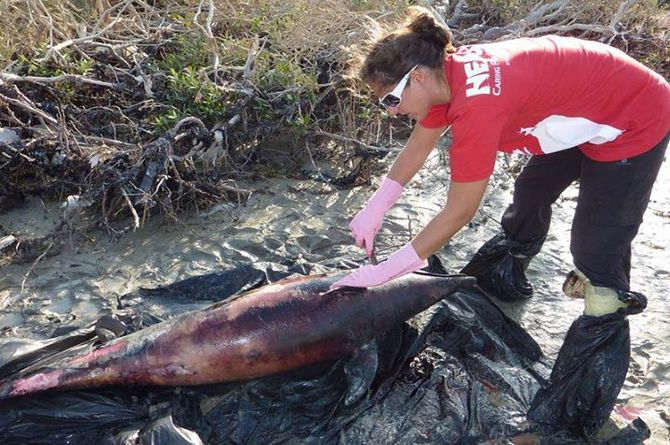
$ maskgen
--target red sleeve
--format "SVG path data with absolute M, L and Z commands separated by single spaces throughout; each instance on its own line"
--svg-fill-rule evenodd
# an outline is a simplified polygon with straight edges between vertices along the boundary
M 488 178 L 494 171 L 496 156 L 500 142 L 500 135 L 506 121 L 506 112 L 502 109 L 491 107 L 473 107 L 459 114 L 452 123 L 451 129 L 453 138 L 450 150 L 449 148 L 451 179 L 456 182 L 473 182 Z
M 447 126 L 448 122 L 447 117 L 447 113 L 449 109 L 449 104 L 439 104 L 431 107 L 428 113 L 419 123 L 422 127 L 432 129 L 443 127 Z

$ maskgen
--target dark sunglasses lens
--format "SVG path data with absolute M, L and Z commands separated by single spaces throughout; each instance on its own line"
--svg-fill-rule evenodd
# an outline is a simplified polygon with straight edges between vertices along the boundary
M 400 102 L 401 99 L 392 94 L 388 94 L 388 95 L 384 97 L 382 102 L 384 106 L 394 108 L 398 106 Z

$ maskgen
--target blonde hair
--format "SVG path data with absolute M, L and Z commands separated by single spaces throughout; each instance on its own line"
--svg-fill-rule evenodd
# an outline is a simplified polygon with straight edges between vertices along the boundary
M 419 65 L 441 70 L 445 56 L 455 52 L 452 35 L 448 28 L 437 23 L 431 12 L 424 8 L 415 6 L 409 8 L 409 19 L 397 30 L 389 33 L 372 44 L 371 50 L 364 58 L 359 70 L 359 76 L 365 83 L 386 86 L 395 83 L 413 67 Z

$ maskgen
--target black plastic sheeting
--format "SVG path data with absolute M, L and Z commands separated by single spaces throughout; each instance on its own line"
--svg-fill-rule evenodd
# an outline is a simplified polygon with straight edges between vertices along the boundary
M 551 371 L 538 345 L 517 323 L 505 316 L 489 298 L 476 289 L 456 292 L 426 312 L 378 338 L 379 368 L 368 396 L 352 407 L 343 406 L 347 387 L 344 371 L 346 359 L 241 383 L 170 388 L 154 387 L 118 387 L 92 390 L 44 393 L 0 402 L 0 436 L 4 444 L 172 444 L 374 444 L 476 444 L 491 440 L 501 444 L 523 431 L 536 428 L 525 419 L 534 396 Z M 120 297 L 118 311 L 130 331 L 160 321 L 161 317 L 149 312 L 153 301 L 170 301 L 182 304 L 217 301 L 296 272 L 309 273 L 309 267 L 268 265 L 245 267 L 186 280 L 161 289 L 143 291 Z M 95 341 L 95 325 L 40 343 L 27 359 L 0 366 L 0 379 L 36 357 L 70 346 L 74 342 Z M 621 432 L 618 443 L 638 443 L 649 433 L 644 424 L 637 422 Z M 541 443 L 584 443 L 583 439 L 560 432 L 544 437 Z M 8 340 L 0 348 L 8 348 L 12 342 Z

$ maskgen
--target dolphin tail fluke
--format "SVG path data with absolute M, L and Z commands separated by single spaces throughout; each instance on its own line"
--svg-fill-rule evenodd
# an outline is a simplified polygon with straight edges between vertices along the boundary
M 361 347 L 344 366 L 344 370 L 348 381 L 348 390 L 344 400 L 345 406 L 351 406 L 363 398 L 368 391 L 376 374 L 378 366 L 378 352 L 375 340 Z

